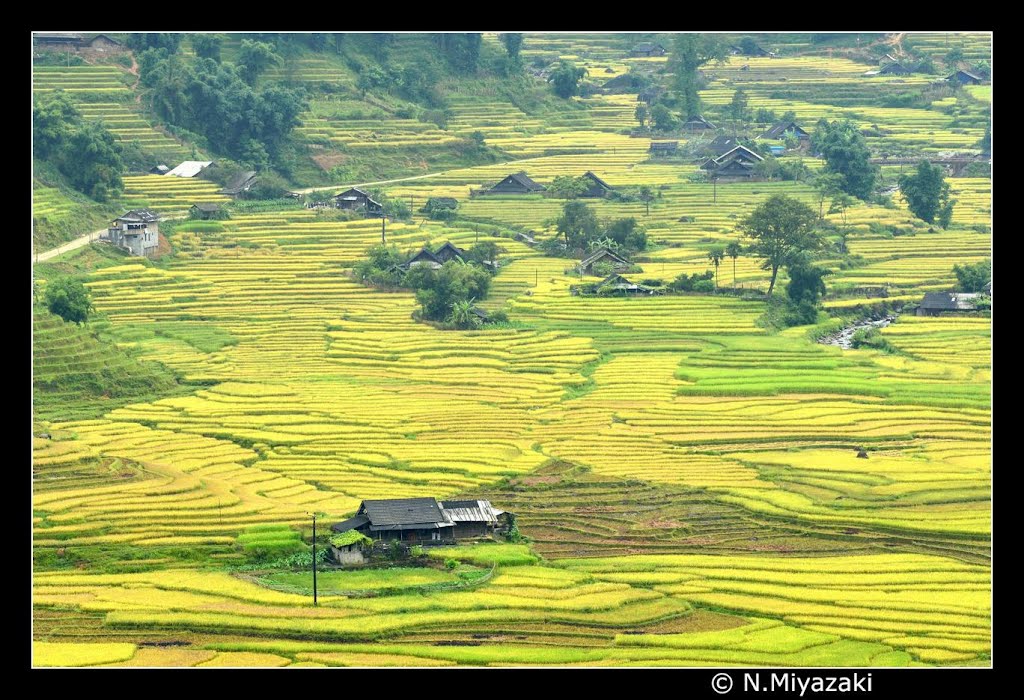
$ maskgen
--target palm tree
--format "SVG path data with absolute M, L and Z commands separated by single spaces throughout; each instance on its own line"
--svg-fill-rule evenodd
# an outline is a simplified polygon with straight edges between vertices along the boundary
M 725 250 L 719 246 L 710 250 L 707 255 L 708 259 L 712 262 L 715 267 L 715 287 L 718 288 L 718 269 L 725 256 Z
M 736 261 L 742 252 L 742 248 L 739 242 L 734 241 L 734 242 L 729 243 L 725 250 L 726 255 L 733 260 L 734 272 L 734 287 L 736 287 Z

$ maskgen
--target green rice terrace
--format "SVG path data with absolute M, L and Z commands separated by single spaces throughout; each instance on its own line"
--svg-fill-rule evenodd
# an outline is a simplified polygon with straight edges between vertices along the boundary
M 992 326 L 991 33 L 821 34 L 36 34 L 34 51 L 33 268 L 33 665 L 39 667 L 990 666 L 992 655 Z M 115 221 L 119 243 L 86 238 Z M 194 177 L 159 173 L 196 160 Z M 765 242 L 780 230 L 782 254 Z

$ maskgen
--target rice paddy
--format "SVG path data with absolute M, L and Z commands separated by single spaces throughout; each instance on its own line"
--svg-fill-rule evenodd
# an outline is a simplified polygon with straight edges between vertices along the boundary
M 636 95 L 593 95 L 563 110 L 530 114 L 493 94 L 454 96 L 448 129 L 381 111 L 357 120 L 343 98 L 314 103 L 299 132 L 346 149 L 442 144 L 477 131 L 516 162 L 453 168 L 433 177 L 382 186 L 393 197 L 451 196 L 459 200 L 459 220 L 387 222 L 386 240 L 409 252 L 425 244 L 495 242 L 503 261 L 483 308 L 506 311 L 511 322 L 461 332 L 414 322 L 415 296 L 358 284 L 350 270 L 381 237 L 380 220 L 341 221 L 301 208 L 236 213 L 215 225 L 185 226 L 169 234 L 177 253 L 157 265 L 125 258 L 88 271 L 86 281 L 98 313 L 91 337 L 50 320 L 36 321 L 36 381 L 70 373 L 91 378 L 113 348 L 126 377 L 155 361 L 177 378 L 178 388 L 81 401 L 78 414 L 37 406 L 33 438 L 34 664 L 41 666 L 852 666 L 989 665 L 991 650 L 991 317 L 903 315 L 881 331 L 893 352 L 819 345 L 800 326 L 774 334 L 758 324 L 766 304 L 754 295 L 690 294 L 627 298 L 574 297 L 573 260 L 543 256 L 513 234 L 550 238 L 563 201 L 539 195 L 470 197 L 470 191 L 520 169 L 541 183 L 591 170 L 618 188 L 653 187 L 654 202 L 592 200 L 600 218 L 636 217 L 653 242 L 630 277 L 665 280 L 709 269 L 708 249 L 741 239 L 735 224 L 769 195 L 783 192 L 818 208 L 815 191 L 800 182 L 700 183 L 691 162 L 649 159 L 650 138 L 628 137 Z M 306 572 L 251 573 L 240 568 L 247 544 L 296 542 L 315 511 L 328 523 L 350 517 L 365 498 L 484 498 L 516 515 L 526 542 L 428 548 L 429 566 L 322 572 L 320 606 L 311 606 Z M 895 196 L 892 206 L 860 203 L 827 219 L 844 227 L 853 265 L 835 266 L 827 310 L 871 304 L 866 288 L 885 287 L 892 302 L 953 286 L 953 266 L 991 257 L 991 180 L 950 178 L 957 205 L 950 229 L 930 231 Z M 720 105 L 742 84 L 753 108 L 794 109 L 802 122 L 846 116 L 879 128 L 878 142 L 928 153 L 972 149 L 985 127 L 957 127 L 940 104 L 935 109 L 863 106 L 865 65 L 822 54 L 768 59 L 735 57 L 711 71 L 702 99 Z M 665 59 L 631 59 L 621 37 L 528 34 L 523 59 L 572 56 L 599 77 Z M 195 179 L 127 176 L 125 200 L 166 213 L 223 198 L 214 184 Z M 721 285 L 766 291 L 770 277 L 745 253 L 720 267 Z M 350 86 L 350 70 L 314 60 L 266 78 Z M 111 71 L 68 73 L 38 70 L 46 85 L 115 92 Z M 37 215 L 52 216 L 60 193 L 36 189 Z M 912 77 L 871 79 L 886 90 L 919 86 Z M 927 48 L 938 38 L 908 35 Z

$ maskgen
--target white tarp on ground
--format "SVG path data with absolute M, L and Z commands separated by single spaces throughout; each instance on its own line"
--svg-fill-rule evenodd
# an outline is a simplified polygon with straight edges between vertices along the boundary
M 189 177 L 193 177 L 214 162 L 211 161 L 184 161 L 166 174 L 168 176 Z

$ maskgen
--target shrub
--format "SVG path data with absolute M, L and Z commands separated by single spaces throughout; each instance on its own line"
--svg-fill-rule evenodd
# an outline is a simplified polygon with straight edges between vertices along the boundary
M 449 558 L 445 560 L 445 567 L 450 570 L 457 568 L 459 564 L 458 560 Z
M 45 295 L 46 304 L 51 312 L 67 321 L 81 324 L 85 322 L 93 308 L 91 298 L 88 290 L 80 280 L 66 277 L 57 280 L 47 285 Z

